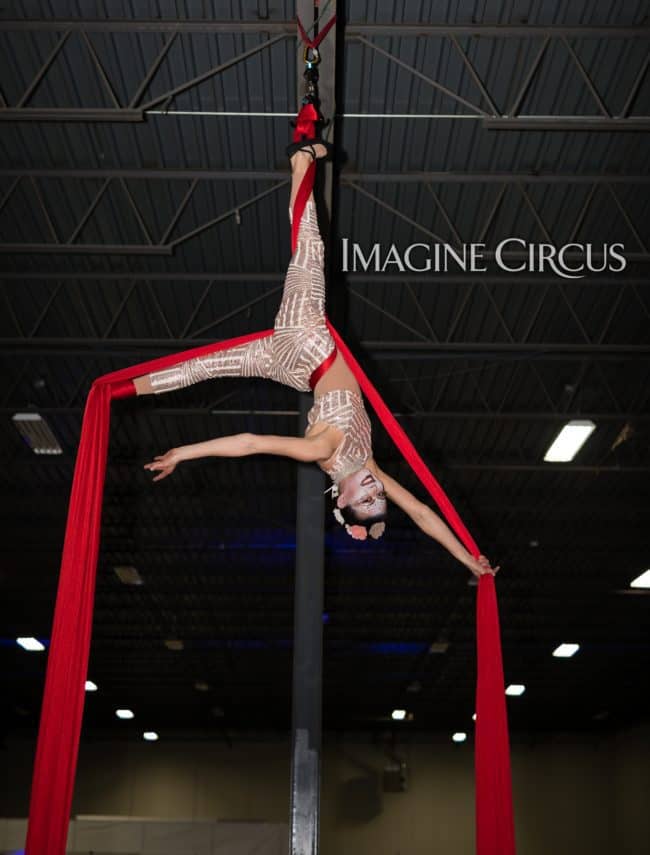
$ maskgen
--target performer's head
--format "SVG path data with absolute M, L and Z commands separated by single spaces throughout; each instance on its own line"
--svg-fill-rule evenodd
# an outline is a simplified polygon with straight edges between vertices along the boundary
M 365 540 L 369 535 L 375 539 L 383 535 L 387 513 L 387 502 L 383 484 L 368 468 L 362 468 L 340 480 L 333 492 L 335 500 L 335 515 L 338 521 L 345 526 L 347 532 L 355 539 Z

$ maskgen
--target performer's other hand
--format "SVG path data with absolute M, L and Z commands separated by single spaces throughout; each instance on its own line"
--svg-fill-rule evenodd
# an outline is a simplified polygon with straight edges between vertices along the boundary
M 477 560 L 473 556 L 468 564 L 469 570 L 478 578 L 483 575 L 489 574 L 493 576 L 497 573 L 500 567 L 492 568 L 489 559 L 485 556 L 481 554 Z
M 176 466 L 180 461 L 180 457 L 177 449 L 172 449 L 165 454 L 155 457 L 153 462 L 144 465 L 144 469 L 151 471 L 157 471 L 161 474 L 156 475 L 152 480 L 158 481 L 172 474 Z

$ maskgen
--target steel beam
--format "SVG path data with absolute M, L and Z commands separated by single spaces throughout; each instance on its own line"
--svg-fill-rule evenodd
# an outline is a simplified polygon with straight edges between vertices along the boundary
M 467 358 L 472 357 L 485 358 L 506 357 L 520 359 L 534 356 L 543 359 L 575 359 L 616 360 L 624 358 L 650 359 L 650 345 L 635 344 L 531 343 L 512 343 L 469 341 L 465 342 L 403 341 L 360 341 L 360 347 L 376 359 L 414 359 Z M 0 338 L 0 351 L 14 355 L 23 354 L 37 354 L 51 356 L 70 356 L 78 353 L 86 358 L 102 358 L 119 353 L 128 356 L 144 351 L 176 351 L 188 348 L 217 343 L 221 339 L 207 338 L 180 339 L 176 338 L 126 339 L 26 337 L 20 338 Z
M 507 130 L 590 131 L 648 131 L 650 127 L 650 117 L 618 118 L 594 118 L 583 116 L 545 116 L 524 115 L 515 117 L 499 117 L 482 119 L 483 126 L 487 129 Z
M 427 171 L 392 172 L 360 172 L 342 170 L 340 174 L 341 180 L 361 183 L 458 184 L 569 184 L 605 185 L 614 184 L 650 184 L 650 174 L 596 173 L 496 172 L 492 173 L 479 172 Z M 102 178 L 121 178 L 127 180 L 159 179 L 170 180 L 207 180 L 212 181 L 263 180 L 284 181 L 287 177 L 287 170 L 231 170 L 184 168 L 96 168 L 67 169 L 63 168 L 0 168 L 0 177 L 66 178 L 96 180 Z M 338 118 L 346 118 L 345 114 L 339 114 Z
M 563 422 L 574 419 L 588 419 L 599 423 L 607 422 L 622 423 L 626 422 L 643 423 L 650 422 L 650 412 L 618 411 L 568 411 L 564 412 L 542 411 L 493 411 L 482 409 L 467 409 L 463 410 L 442 410 L 392 411 L 396 418 L 412 421 L 427 420 L 465 421 L 492 421 L 499 422 L 510 421 Z M 283 418 L 301 416 L 301 411 L 297 409 L 224 409 L 208 407 L 194 407 L 180 406 L 176 408 L 169 407 L 157 407 L 146 411 L 146 418 L 156 418 L 165 419 L 177 417 L 182 418 L 190 416 L 215 416 L 220 418 L 265 417 Z M 54 415 L 82 415 L 84 406 L 54 405 L 52 406 L 39 406 L 34 410 L 43 416 Z M 29 409 L 23 401 L 12 406 L 0 406 L 0 414 L 11 415 L 24 408 Z
M 0 108 L 0 121 L 14 122 L 19 121 L 52 121 L 56 122 L 67 121 L 100 122 L 141 122 L 145 120 L 145 111 L 125 108 L 46 108 L 42 107 L 36 108 L 8 108 Z
M 272 20 L 192 19 L 91 19 L 87 18 L 19 19 L 0 19 L 0 31 L 40 31 L 131 32 L 232 33 L 285 33 L 292 36 L 296 31 L 295 20 Z M 361 34 L 372 36 L 428 36 L 439 37 L 448 35 L 463 36 L 504 37 L 573 37 L 650 38 L 650 30 L 647 25 L 633 26 L 586 26 L 502 24 L 432 24 L 425 22 L 396 22 L 388 24 L 376 24 L 360 22 L 348 22 L 344 38 L 353 38 Z M 327 15 L 332 7 L 331 3 L 326 10 Z
M 151 282 L 247 282 L 282 282 L 286 271 L 241 273 L 237 272 L 155 272 L 101 271 L 91 274 L 86 272 L 72 271 L 53 272 L 49 270 L 35 271 L 30 269 L 23 272 L 9 271 L 0 271 L 0 281 L 87 281 L 91 283 L 108 281 Z M 433 273 L 379 273 L 350 271 L 345 275 L 351 282 L 368 283 L 393 283 L 397 278 L 401 282 L 419 282 L 428 284 L 467 285 L 479 280 L 496 284 L 507 284 L 518 287 L 525 285 L 553 285 L 566 284 L 567 280 L 549 274 L 493 274 L 489 272 L 465 274 Z M 648 286 L 649 278 L 592 274 L 572 283 L 580 285 L 641 286 Z

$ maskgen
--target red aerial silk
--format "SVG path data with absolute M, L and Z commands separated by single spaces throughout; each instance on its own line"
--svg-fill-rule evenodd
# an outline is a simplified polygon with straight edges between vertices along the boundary
M 133 378 L 166 368 L 194 357 L 233 347 L 273 333 L 271 329 L 139 364 L 98 378 L 93 384 L 86 403 L 70 501 L 33 776 L 26 848 L 26 855 L 64 855 L 79 744 L 90 643 L 104 482 L 108 444 L 111 400 L 134 394 Z M 477 855 L 515 855 L 508 734 L 497 604 L 493 577 L 487 574 L 479 579 L 477 605 L 478 675 L 476 701 L 476 795 Z M 328 325 L 338 347 L 384 427 L 466 548 L 477 558 L 479 549 L 441 487 L 329 320 Z M 315 163 L 311 165 L 297 195 L 292 224 L 299 222 L 314 179 Z

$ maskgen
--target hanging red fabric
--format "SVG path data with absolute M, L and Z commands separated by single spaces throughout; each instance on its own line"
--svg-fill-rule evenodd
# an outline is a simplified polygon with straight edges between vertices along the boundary
M 130 378 L 166 368 L 191 358 L 231 347 L 272 334 L 272 329 L 164 357 L 103 376 L 93 384 L 86 404 L 70 502 L 34 770 L 26 851 L 27 855 L 64 855 L 72 797 L 83 707 L 91 631 L 102 500 L 108 442 L 111 400 L 131 393 Z M 493 577 L 484 575 L 479 582 L 477 612 L 478 676 L 477 688 L 476 765 L 477 855 L 513 855 L 515 851 L 510 783 L 509 750 L 497 608 Z M 329 320 L 328 325 L 338 348 L 387 431 L 462 542 L 476 557 L 479 553 L 476 544 L 440 486 Z
M 476 855 L 515 855 L 515 845 L 511 782 L 510 755 L 497 601 L 493 576 L 485 575 L 479 579 L 477 601 L 477 674 L 475 747 Z M 479 549 L 450 500 L 417 451 L 341 337 L 328 320 L 328 326 L 336 344 L 382 424 L 459 539 L 474 557 L 479 557 Z
M 109 374 L 95 381 L 87 398 L 72 485 L 48 661 L 32 782 L 26 850 L 27 855 L 64 855 L 71 807 L 84 701 L 91 634 L 103 491 L 108 444 L 111 399 L 134 393 L 132 378 L 171 366 L 186 359 L 235 346 L 273 333 L 268 330 L 158 359 Z
M 198 356 L 232 347 L 272 334 L 271 329 L 157 359 L 105 375 L 94 382 L 86 402 L 70 500 L 33 775 L 26 849 L 26 855 L 64 855 L 78 753 L 90 643 L 103 494 L 109 432 L 111 400 L 134 394 L 132 379 Z M 494 580 L 489 574 L 479 580 L 477 603 L 477 637 L 478 669 L 476 703 L 476 787 L 477 855 L 514 855 L 515 849 L 508 736 L 498 612 Z M 327 321 L 334 340 L 379 419 L 460 540 L 475 557 L 479 555 L 478 548 L 456 510 L 338 333 Z M 302 212 L 314 184 L 315 162 L 309 168 L 297 194 L 292 221 L 292 252 Z

